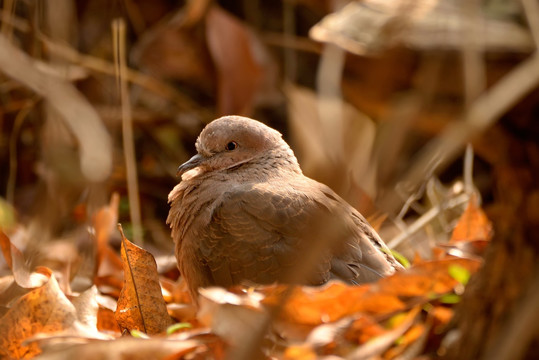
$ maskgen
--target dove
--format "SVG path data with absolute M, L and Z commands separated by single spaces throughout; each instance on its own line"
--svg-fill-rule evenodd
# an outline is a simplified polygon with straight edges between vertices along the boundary
M 228 287 L 244 283 L 266 284 L 277 283 L 298 283 L 308 285 L 322 285 L 332 279 L 339 279 L 350 284 L 360 284 L 370 282 L 392 274 L 402 268 L 373 228 L 361 214 L 327 186 L 304 175 L 292 150 L 279 132 L 256 120 L 239 116 L 225 116 L 208 123 L 195 142 L 197 154 L 177 168 L 181 180 L 169 194 L 170 210 L 167 219 L 175 246 L 175 252 L 180 272 L 187 284 L 192 297 L 196 299 L 198 288 L 213 286 Z

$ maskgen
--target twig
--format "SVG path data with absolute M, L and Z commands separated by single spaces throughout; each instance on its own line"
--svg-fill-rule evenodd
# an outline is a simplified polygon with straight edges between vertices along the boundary
M 463 64 L 464 93 L 467 107 L 484 91 L 486 79 L 485 78 L 486 71 L 484 61 L 482 57 L 484 51 L 478 28 L 484 27 L 485 21 L 481 15 L 480 5 L 478 1 L 461 0 L 464 12 L 464 20 L 461 26 L 465 26 L 463 33 L 470 34 L 464 37 L 461 43 L 461 52 Z
M 199 109 L 199 107 L 191 100 L 170 86 L 156 79 L 132 69 L 126 68 L 126 77 L 128 81 L 147 89 L 160 96 L 175 103 L 179 107 L 186 110 Z M 56 43 L 44 36 L 39 36 L 50 52 L 65 59 L 89 69 L 97 72 L 109 75 L 115 75 L 115 69 L 114 65 L 107 61 L 93 56 L 82 54 L 70 47 L 62 44 Z
M 142 245 L 142 232 L 138 183 L 133 130 L 131 109 L 127 77 L 127 72 L 125 48 L 125 24 L 123 19 L 115 19 L 112 24 L 113 30 L 113 41 L 115 61 L 118 83 L 121 97 L 122 123 L 123 147 L 127 176 L 127 183 L 129 202 L 130 216 L 133 227 L 133 239 L 134 243 L 140 246 Z
M 8 39 L 11 39 L 12 33 L 13 28 L 11 20 L 14 16 L 15 5 L 15 1 L 13 0 L 5 0 L 4 2 L 4 6 L 2 10 L 2 16 L 3 20 L 2 25 L 0 30 L 3 36 L 4 36 Z M 4 21 L 4 17 L 6 20 L 8 21 Z
M 536 51 L 539 51 L 539 3 L 535 0 L 522 0 L 522 4 L 524 9 L 524 12 L 528 21 L 528 24 L 530 28 L 533 39 L 535 43 Z
M 394 248 L 397 246 L 410 236 L 418 231 L 422 228 L 437 216 L 443 211 L 449 209 L 454 208 L 463 204 L 469 201 L 470 194 L 465 193 L 458 196 L 440 204 L 434 207 L 433 207 L 415 221 L 414 223 L 388 242 L 388 248 Z
M 322 46 L 318 43 L 306 37 L 296 36 L 273 32 L 267 31 L 260 34 L 261 40 L 266 44 L 270 46 L 281 47 L 286 48 L 290 48 L 296 51 L 301 51 L 309 53 L 320 54 Z
M 20 129 L 24 120 L 37 103 L 39 99 L 37 98 L 26 101 L 22 108 L 17 114 L 14 123 L 13 129 L 10 137 L 9 144 L 9 174 L 7 182 L 6 193 L 6 199 L 9 203 L 13 205 L 14 201 L 14 197 L 16 181 L 17 171 L 17 140 L 19 136 Z
M 464 160 L 464 172 L 463 170 L 464 188 L 465 192 L 470 195 L 474 191 L 473 176 L 473 161 L 474 153 L 472 145 L 468 144 L 466 148 Z
M 5 9 L 0 9 L 0 20 L 3 24 L 1 25 L 4 25 L 4 23 L 8 24 L 14 29 L 18 31 L 26 33 L 30 31 L 31 29 L 29 22 L 25 19 L 20 18 L 9 12 Z

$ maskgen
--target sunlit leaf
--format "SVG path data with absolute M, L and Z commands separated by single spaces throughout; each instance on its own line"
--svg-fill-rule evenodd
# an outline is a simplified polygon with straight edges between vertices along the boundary
M 455 304 L 460 302 L 461 301 L 461 297 L 459 295 L 455 294 L 446 294 L 442 296 L 439 299 L 441 303 L 448 304 Z
M 183 322 L 185 323 L 177 323 L 172 325 L 167 328 L 166 333 L 169 335 L 179 330 L 190 328 L 192 328 L 192 324 Z
M 117 304 L 117 308 L 115 314 L 116 319 L 122 328 L 130 330 L 138 330 L 150 335 L 164 332 L 171 322 L 161 291 L 156 263 L 152 255 L 143 249 L 133 244 L 125 238 L 122 231 L 122 245 L 121 249 L 125 281 Z
M 77 320 L 77 313 L 75 307 L 65 296 L 61 291 L 55 278 L 51 275 L 49 281 L 44 285 L 32 291 L 20 298 L 0 320 L 0 357 L 17 358 L 29 358 L 34 356 L 41 352 L 40 348 L 34 343 L 27 344 L 24 341 L 39 333 L 54 333 L 69 329 L 73 326 Z
M 0 230 L 0 246 L 7 264 L 11 269 L 16 283 L 23 288 L 35 288 L 44 284 L 48 279 L 50 275 L 50 270 L 43 268 L 39 268 L 35 271 L 31 271 L 21 251 L 11 243 L 10 238 Z
M 492 225 L 482 209 L 478 205 L 477 195 L 472 195 L 466 209 L 459 220 L 452 234 L 450 243 L 453 243 L 462 241 L 485 240 L 490 240 L 492 237 Z
M 130 330 L 130 334 L 135 338 L 148 339 L 149 337 L 148 335 L 143 332 L 139 331 L 140 330 L 132 329 L 134 330 Z
M 448 269 L 449 274 L 456 280 L 461 284 L 466 285 L 468 282 L 471 275 L 469 270 L 457 264 L 453 265 L 450 265 Z

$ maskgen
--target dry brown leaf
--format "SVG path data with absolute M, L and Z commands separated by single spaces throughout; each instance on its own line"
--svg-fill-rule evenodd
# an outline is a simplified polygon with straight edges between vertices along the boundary
M 7 264 L 12 270 L 15 282 L 20 286 L 24 288 L 35 288 L 41 286 L 47 281 L 50 274 L 48 270 L 43 271 L 42 273 L 38 272 L 31 272 L 30 269 L 25 261 L 24 257 L 20 250 L 12 244 L 8 236 L 0 230 L 0 246 Z
M 96 286 L 92 286 L 77 297 L 70 300 L 75 307 L 76 311 L 78 320 L 83 324 L 87 326 L 92 328 L 96 328 L 97 324 L 97 319 L 98 305 L 97 298 L 98 292 Z
M 408 307 L 402 299 L 411 298 L 423 298 L 427 301 L 433 295 L 441 295 L 451 291 L 460 283 L 450 275 L 449 270 L 450 266 L 459 266 L 473 273 L 478 269 L 480 262 L 476 260 L 451 258 L 437 261 L 423 262 L 411 268 L 382 279 L 376 283 L 358 286 L 347 285 L 340 282 L 331 282 L 322 287 L 295 287 L 286 301 L 281 317 L 288 322 L 312 326 L 331 321 L 335 321 L 349 315 L 360 313 L 375 315 L 388 315 Z M 260 289 L 266 296 L 262 303 L 268 305 L 275 305 L 280 303 L 281 299 L 287 288 L 284 284 Z
M 0 357 L 4 356 L 10 358 L 29 358 L 34 356 L 41 352 L 37 344 L 32 342 L 28 344 L 23 343 L 23 342 L 39 333 L 45 333 L 49 334 L 71 329 L 77 320 L 77 313 L 75 307 L 65 296 L 61 291 L 54 276 L 51 275 L 49 281 L 43 286 L 32 291 L 20 298 L 2 318 L 0 321 Z
M 254 333 L 259 330 L 267 319 L 268 315 L 260 305 L 261 293 L 247 292 L 239 295 L 218 287 L 211 287 L 209 288 L 199 289 L 200 296 L 199 301 L 200 309 L 197 315 L 198 320 L 206 326 L 211 328 L 212 332 L 222 337 L 231 345 L 236 346 L 243 344 Z
M 399 324 L 392 329 L 379 336 L 372 339 L 354 350 L 348 357 L 352 359 L 369 359 L 378 357 L 385 351 L 399 338 L 412 327 L 418 316 L 421 310 L 420 306 L 416 306 L 407 313 Z
M 435 334 L 439 334 L 444 330 L 446 330 L 447 325 L 452 318 L 454 313 L 453 309 L 447 307 L 441 306 L 434 306 L 428 313 L 428 315 L 431 320 L 433 330 Z
M 399 0 L 393 1 L 365 0 L 351 2 L 340 10 L 325 17 L 311 29 L 310 36 L 315 40 L 333 43 L 353 53 L 360 55 L 372 55 L 398 44 L 404 44 L 413 48 L 424 49 L 455 49 L 462 45 L 464 37 L 470 37 L 490 51 L 527 51 L 533 46 L 529 33 L 520 25 L 515 22 L 489 17 L 482 13 L 475 16 L 468 16 L 457 1 L 422 0 L 416 1 Z
M 248 116 L 252 113 L 255 96 L 261 85 L 263 73 L 261 65 L 257 61 L 252 39 L 246 27 L 237 19 L 217 6 L 211 6 L 206 17 L 206 39 L 208 48 L 214 63 L 217 74 L 217 114 L 222 115 L 235 114 Z
M 121 328 L 131 330 L 135 329 L 148 334 L 155 334 L 163 332 L 171 323 L 171 319 L 168 313 L 162 294 L 155 260 L 150 253 L 132 243 L 124 236 L 123 232 L 120 227 L 122 235 L 122 244 L 121 251 L 124 268 L 124 275 L 125 281 L 117 305 L 115 316 Z
M 452 291 L 459 283 L 450 274 L 449 270 L 451 266 L 458 266 L 467 270 L 473 274 L 480 266 L 481 262 L 477 260 L 454 258 L 444 259 L 419 263 L 404 271 L 399 272 L 389 277 L 381 279 L 376 285 L 379 292 L 393 295 L 401 297 L 423 297 L 428 298 L 433 295 L 440 295 Z
M 372 338 L 379 336 L 387 331 L 371 316 L 365 315 L 361 315 L 355 318 L 353 322 L 347 330 L 344 336 L 350 341 L 361 344 L 365 343 Z
M 167 304 L 167 309 L 170 316 L 178 322 L 192 322 L 196 320 L 197 314 L 197 307 L 193 304 Z
M 115 192 L 112 195 L 109 204 L 99 209 L 93 217 L 93 226 L 95 230 L 95 236 L 98 247 L 97 266 L 98 268 L 102 258 L 101 249 L 106 246 L 109 242 L 110 237 L 116 226 L 118 218 L 119 194 Z
M 285 321 L 307 325 L 318 325 L 326 322 L 335 321 L 349 315 L 359 312 L 374 314 L 386 314 L 405 309 L 405 304 L 394 295 L 374 292 L 371 285 L 352 286 L 339 282 L 331 282 L 322 287 L 297 287 L 293 289 L 291 295 L 286 301 L 281 316 Z M 282 295 L 287 289 L 287 285 L 272 286 L 263 289 L 267 296 L 262 302 L 267 305 L 275 305 L 280 303 Z
M 375 210 L 372 200 L 376 195 L 375 169 L 372 165 L 371 158 L 376 132 L 376 128 L 373 121 L 350 104 L 345 102 L 338 107 L 342 113 L 342 117 L 333 116 L 330 120 L 321 116 L 319 108 L 319 95 L 309 89 L 286 83 L 284 89 L 288 102 L 289 125 L 301 167 L 306 174 L 326 184 L 338 192 L 353 206 L 357 208 L 363 214 L 372 214 Z
M 199 342 L 194 340 L 181 341 L 158 339 L 141 339 L 130 337 L 124 337 L 113 341 L 99 341 L 81 345 L 77 345 L 54 352 L 47 352 L 40 356 L 40 360 L 61 360 L 68 359 L 87 360 L 102 359 L 119 360 L 123 359 L 138 360 L 154 359 L 154 360 L 183 358 L 174 356 L 189 354 L 199 348 L 203 351 L 209 352 L 207 348 Z
M 95 232 L 95 236 L 97 243 L 96 271 L 98 276 L 102 276 L 113 275 L 121 273 L 122 263 L 116 254 L 110 247 L 109 243 L 111 235 L 117 224 L 118 219 L 119 193 L 113 193 L 111 197 L 109 205 L 104 206 L 96 212 L 93 218 L 93 225 Z
M 477 196 L 473 194 L 464 212 L 461 216 L 451 236 L 450 243 L 455 243 L 465 241 L 473 241 L 477 240 L 484 241 L 489 241 L 492 237 L 492 224 L 489 220 L 484 212 L 478 205 Z
M 123 266 L 122 261 L 118 255 L 111 247 L 109 242 L 113 230 L 117 224 L 119 200 L 119 195 L 115 192 L 112 196 L 109 204 L 99 209 L 93 217 L 92 221 L 95 232 L 95 237 L 97 245 L 97 250 L 94 283 L 102 293 L 108 294 L 117 298 L 119 295 L 123 285 Z
M 284 360 L 314 360 L 318 359 L 316 352 L 311 346 L 305 345 L 297 345 L 291 346 L 286 349 L 284 353 Z
M 34 63 L 33 59 L 14 45 L 3 33 L 0 37 L 0 68 L 3 73 L 30 88 L 38 94 L 44 97 L 53 108 L 58 111 L 65 123 L 77 140 L 79 150 L 80 166 L 82 173 L 89 181 L 102 181 L 108 178 L 112 170 L 112 142 L 109 134 L 96 111 L 79 91 L 71 83 L 40 70 Z
M 192 301 L 185 279 L 181 277 L 175 281 L 165 277 L 161 276 L 160 279 L 161 285 L 164 291 L 166 291 L 165 301 L 168 303 L 184 303 L 188 304 L 192 303 Z
M 121 333 L 121 330 L 115 318 L 115 315 L 113 311 L 109 309 L 103 307 L 99 307 L 97 314 L 97 329 L 102 332 Z

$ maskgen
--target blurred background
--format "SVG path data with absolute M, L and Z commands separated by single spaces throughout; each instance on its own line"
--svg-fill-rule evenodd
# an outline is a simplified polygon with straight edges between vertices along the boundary
M 96 252 L 91 225 L 97 210 L 110 202 L 113 193 L 119 193 L 119 218 L 128 236 L 158 255 L 172 255 L 172 243 L 165 221 L 168 211 L 167 194 L 179 180 L 175 176 L 177 167 L 195 153 L 194 142 L 203 126 L 220 115 L 237 114 L 255 118 L 281 131 L 294 150 L 305 174 L 330 186 L 372 221 L 387 243 L 409 258 L 432 258 L 434 244 L 445 241 L 471 195 L 476 193 L 493 224 L 509 219 L 519 207 L 535 220 L 539 213 L 538 171 L 539 167 L 539 68 L 537 58 L 539 15 L 536 1 L 437 1 L 225 0 L 221 1 L 123 0 L 2 0 L 0 6 L 0 227 L 20 234 L 11 238 L 39 264 L 65 260 L 82 268 Z M 112 242 L 120 240 L 115 231 Z

